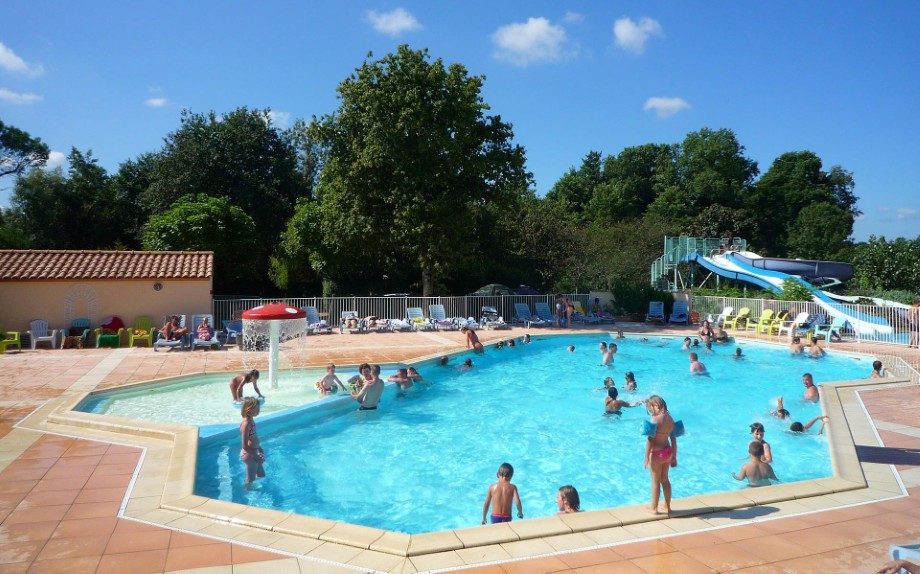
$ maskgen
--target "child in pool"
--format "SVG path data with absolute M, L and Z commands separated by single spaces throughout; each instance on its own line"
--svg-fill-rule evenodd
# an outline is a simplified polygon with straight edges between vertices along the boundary
M 819 435 L 824 433 L 827 422 L 827 416 L 819 415 L 803 425 L 801 422 L 793 422 L 790 426 L 790 431 L 794 433 L 804 433 L 809 430 L 812 426 L 820 420 L 821 424 L 818 431 Z
M 325 376 L 324 376 L 315 383 L 316 388 L 325 396 L 328 394 L 336 394 L 340 389 L 344 391 L 346 389 L 345 385 L 341 382 L 335 373 L 336 366 L 334 364 L 330 363 L 327 367 Z
M 240 458 L 246 465 L 247 476 L 245 484 L 246 489 L 250 489 L 253 482 L 259 478 L 266 477 L 263 465 L 265 461 L 265 456 L 257 434 L 254 419 L 260 412 L 260 406 L 258 400 L 253 397 L 249 397 L 244 401 L 241 411 L 243 420 L 240 426 L 241 444 Z
M 662 491 L 664 495 L 665 509 L 666 513 L 671 514 L 671 484 L 668 477 L 669 467 L 677 467 L 677 439 L 674 435 L 675 423 L 667 409 L 667 405 L 663 398 L 657 395 L 651 395 L 646 401 L 647 412 L 652 416 L 650 423 L 654 426 L 654 434 L 647 437 L 644 461 L 644 468 L 649 469 L 651 477 L 651 505 L 648 511 L 653 514 L 659 514 L 659 498 Z
M 825 353 L 824 349 L 820 346 L 818 337 L 811 337 L 811 345 L 809 348 L 809 355 L 812 357 L 824 357 Z
M 633 372 L 629 371 L 625 373 L 625 390 L 629 391 L 633 391 L 637 390 L 637 383 L 634 376 Z
M 388 382 L 396 382 L 402 392 L 413 387 L 413 379 L 409 377 L 407 368 L 399 368 L 397 374 L 388 377 Z
M 681 349 L 683 351 L 689 350 L 689 349 L 691 345 L 691 341 L 690 337 L 685 337 Z
M 804 346 L 801 342 L 799 337 L 793 337 L 792 341 L 790 344 L 790 352 L 797 355 L 802 354 L 804 350 Z
M 738 475 L 732 473 L 733 478 L 740 481 L 746 479 L 748 480 L 748 486 L 754 487 L 770 485 L 773 481 L 778 480 L 770 464 L 763 462 L 764 451 L 763 444 L 755 440 L 749 443 L 749 449 L 750 461 L 742 466 Z
M 611 386 L 607 391 L 607 397 L 605 397 L 605 413 L 610 414 L 621 414 L 621 408 L 625 407 L 630 408 L 638 406 L 642 402 L 631 403 L 618 399 L 618 392 L 616 386 Z
M 481 354 L 485 352 L 482 344 L 479 340 L 478 335 L 471 329 L 467 326 L 461 327 L 461 332 L 466 336 L 467 348 L 472 348 L 476 354 Z
M 614 356 L 617 351 L 617 345 L 612 343 L 611 343 L 609 347 L 604 353 L 602 359 L 601 366 L 612 366 L 614 362 Z
M 580 499 L 577 490 L 571 485 L 566 485 L 561 487 L 560 487 L 557 493 L 557 507 L 559 511 L 557 514 L 562 514 L 580 512 Z
M 889 376 L 887 370 L 883 366 L 883 362 L 877 360 L 872 363 L 873 370 L 869 378 L 885 378 Z
M 474 366 L 473 362 L 471 358 L 467 358 L 463 364 L 457 366 L 457 370 L 461 372 L 467 371 L 473 368 Z
M 508 463 L 502 463 L 496 474 L 498 481 L 489 487 L 483 508 L 482 519 L 482 524 L 486 524 L 487 515 L 490 505 L 492 506 L 491 523 L 511 522 L 512 518 L 511 512 L 512 508 L 512 501 L 516 504 L 518 512 L 518 518 L 523 519 L 522 505 L 516 485 L 511 484 L 513 473 L 513 467 Z
M 743 353 L 741 347 L 737 347 L 735 351 L 734 356 L 737 360 L 743 358 Z
M 257 382 L 259 378 L 259 371 L 253 368 L 249 373 L 237 375 L 231 379 L 230 386 L 234 402 L 242 401 L 243 387 L 248 383 L 252 383 L 255 391 L 259 397 L 263 397 L 258 387 Z
M 763 424 L 756 422 L 750 425 L 750 433 L 753 438 L 752 442 L 760 442 L 763 446 L 763 455 L 760 459 L 766 463 L 772 463 L 772 452 L 769 444 L 764 439 L 764 434 L 765 430 Z
M 705 365 L 698 360 L 698 353 L 692 352 L 688 355 L 690 363 L 690 373 L 695 375 L 700 374 L 698 375 L 706 374 L 707 372 Z

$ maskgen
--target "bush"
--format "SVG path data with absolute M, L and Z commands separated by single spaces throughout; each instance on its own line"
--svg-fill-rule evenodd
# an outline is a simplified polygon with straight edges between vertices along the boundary
M 918 295 L 906 290 L 884 290 L 858 289 L 850 292 L 849 295 L 857 296 L 868 299 L 865 304 L 873 305 L 874 303 L 867 298 L 878 298 L 902 303 L 910 305 Z
M 799 281 L 791 277 L 783 280 L 782 291 L 774 295 L 777 300 L 788 301 L 809 301 L 813 298 L 812 290 L 808 287 L 804 285 Z
M 664 301 L 668 311 L 673 303 L 673 295 L 669 292 L 658 289 L 649 285 L 624 283 L 616 283 L 613 287 L 613 293 L 615 300 L 614 314 L 647 313 L 650 301 Z

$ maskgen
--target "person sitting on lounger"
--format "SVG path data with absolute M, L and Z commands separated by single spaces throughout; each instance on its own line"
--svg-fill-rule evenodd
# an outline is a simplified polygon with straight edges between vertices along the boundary
M 163 338 L 169 341 L 180 340 L 184 335 L 188 333 L 188 329 L 180 326 L 179 316 L 175 315 L 172 315 L 163 327 L 159 331 Z

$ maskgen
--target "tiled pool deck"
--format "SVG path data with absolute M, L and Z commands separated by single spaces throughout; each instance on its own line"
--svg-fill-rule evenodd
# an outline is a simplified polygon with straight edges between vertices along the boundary
M 463 568 L 463 573 L 716 572 L 872 572 L 885 559 L 889 545 L 918 542 L 920 532 L 920 385 L 887 381 L 867 388 L 865 381 L 822 387 L 822 403 L 832 419 L 829 438 L 837 477 L 702 497 L 674 499 L 674 517 L 656 519 L 635 506 L 417 536 L 411 536 L 262 510 L 191 496 L 190 469 L 195 452 L 196 434 L 179 426 L 127 424 L 118 432 L 92 418 L 66 414 L 66 407 L 87 391 L 182 374 L 240 370 L 243 359 L 238 351 L 157 352 L 139 349 L 31 350 L 0 356 L 5 381 L 0 392 L 0 572 L 168 572 L 231 573 L 415 572 Z M 460 350 L 464 341 L 457 332 L 317 336 L 309 338 L 310 363 L 394 362 Z M 899 356 L 916 365 L 919 351 L 831 343 L 830 352 L 841 350 Z M 523 334 L 519 330 L 481 333 L 482 340 Z M 644 325 L 628 325 L 627 333 L 647 329 Z M 679 474 L 675 476 L 675 494 L 679 495 Z

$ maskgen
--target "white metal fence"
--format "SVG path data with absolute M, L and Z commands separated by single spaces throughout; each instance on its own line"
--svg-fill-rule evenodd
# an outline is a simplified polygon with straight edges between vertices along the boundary
M 338 325 L 343 311 L 355 311 L 362 317 L 374 315 L 384 319 L 406 319 L 408 307 L 420 307 L 427 318 L 430 304 L 443 304 L 447 317 L 457 317 L 481 319 L 483 306 L 495 307 L 504 320 L 510 323 L 514 315 L 514 304 L 519 303 L 526 303 L 532 311 L 536 302 L 545 302 L 554 308 L 555 295 L 543 295 L 474 296 L 440 297 L 321 297 L 266 299 L 260 298 L 238 299 L 215 299 L 212 303 L 212 311 L 217 325 L 221 325 L 223 320 L 231 320 L 239 317 L 244 311 L 263 304 L 272 303 L 280 303 L 299 308 L 315 305 L 321 318 L 331 325 Z M 585 310 L 590 309 L 589 294 L 566 294 L 571 301 L 579 301 Z
M 764 310 L 769 309 L 777 313 L 790 309 L 790 318 L 796 313 L 807 312 L 811 315 L 822 314 L 828 315 L 827 311 L 813 302 L 775 300 L 703 296 L 692 296 L 691 311 L 699 312 L 701 318 L 706 318 L 711 314 L 714 318 L 727 306 L 733 307 L 735 314 L 743 307 L 750 308 L 750 318 L 755 319 L 760 317 Z M 907 315 L 907 309 L 895 307 L 883 307 L 871 305 L 837 304 L 838 308 L 848 310 L 853 317 L 864 316 L 880 319 L 879 324 L 887 324 L 892 328 L 890 333 L 871 333 L 863 332 L 855 325 L 848 323 L 846 329 L 841 334 L 844 338 L 860 341 L 886 343 L 907 346 L 909 338 Z

